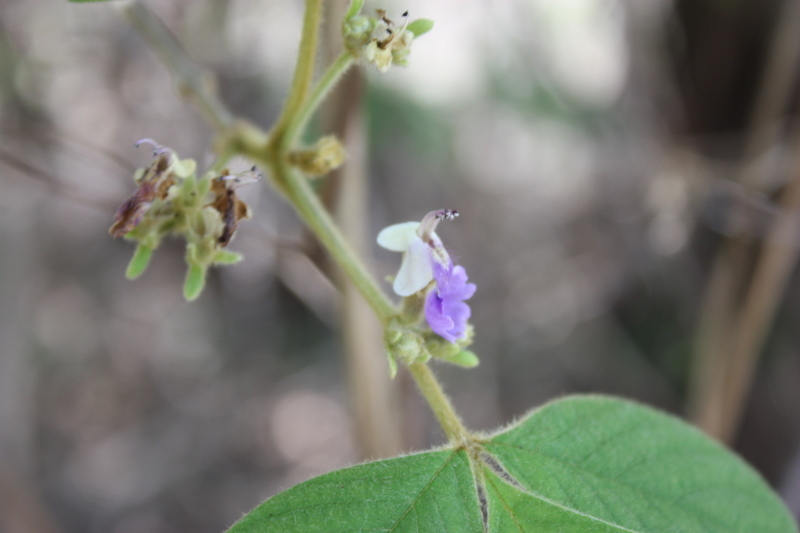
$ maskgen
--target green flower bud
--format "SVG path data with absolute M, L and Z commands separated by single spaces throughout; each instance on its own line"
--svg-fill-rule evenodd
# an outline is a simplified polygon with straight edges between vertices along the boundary
M 425 342 L 420 334 L 416 332 L 413 328 L 403 326 L 397 319 L 393 319 L 384 331 L 384 340 L 390 367 L 390 371 L 392 378 L 396 374 L 397 360 L 407 363 L 418 362 L 426 362 L 430 359 L 431 355 L 426 349 Z
M 332 135 L 323 137 L 316 142 L 312 147 L 304 150 L 297 150 L 293 151 L 288 154 L 288 159 L 291 164 L 297 167 L 305 174 L 311 176 L 322 176 L 339 167 L 344 161 L 346 157 L 346 153 L 343 147 L 336 137 Z
M 386 16 L 386 11 L 376 10 L 377 17 L 357 16 L 348 16 L 343 23 L 343 38 L 347 49 L 355 58 L 374 65 L 380 72 L 386 72 L 393 63 L 403 66 L 407 64 L 411 44 L 416 36 L 424 34 L 433 27 L 433 22 L 425 19 L 419 19 L 409 23 L 407 12 L 403 14 L 401 24 L 396 24 Z
M 433 20 L 425 19 L 416 19 L 408 24 L 407 28 L 406 28 L 409 32 L 413 33 L 416 38 L 428 32 L 433 28 L 434 24 Z

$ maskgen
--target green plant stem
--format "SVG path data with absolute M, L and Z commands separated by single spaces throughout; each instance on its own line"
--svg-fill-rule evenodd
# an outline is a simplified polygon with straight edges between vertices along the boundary
M 170 73 L 180 94 L 194 103 L 217 132 L 223 132 L 233 125 L 233 116 L 216 96 L 212 77 L 192 60 L 163 22 L 146 6 L 138 1 L 121 5 L 122 12 L 133 27 L 157 54 Z
M 421 392 L 428 402 L 433 412 L 451 443 L 466 443 L 473 439 L 465 428 L 455 411 L 449 399 L 444 392 L 439 382 L 432 371 L 426 363 L 416 362 L 408 364 L 408 369 L 415 380 Z
M 365 0 L 351 0 L 347 11 L 344 16 L 344 20 L 347 20 L 357 15 L 363 6 Z
M 306 99 L 313 79 L 319 32 L 322 15 L 322 0 L 305 0 L 305 7 L 300 45 L 294 75 L 288 96 L 281 113 L 273 129 L 275 138 L 280 137 Z
M 273 166 L 273 171 L 277 173 L 281 182 L 285 184 L 290 200 L 302 218 L 367 301 L 384 325 L 397 311 L 395 306 L 389 301 L 345 239 L 304 176 L 281 160 Z
M 303 132 L 310 118 L 330 91 L 354 62 L 352 55 L 345 51 L 337 57 L 320 79 L 314 89 L 295 115 L 291 118 L 281 139 L 281 149 L 289 150 Z

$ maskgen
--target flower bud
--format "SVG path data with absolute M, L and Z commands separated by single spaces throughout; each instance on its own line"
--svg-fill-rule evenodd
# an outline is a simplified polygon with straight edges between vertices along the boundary
M 393 319 L 384 331 L 384 341 L 390 366 L 391 377 L 396 376 L 396 361 L 399 360 L 407 364 L 414 362 L 427 362 L 431 356 L 427 351 L 425 347 L 425 342 L 421 336 L 412 328 L 401 325 L 397 319 Z
M 433 24 L 430 20 L 419 19 L 409 23 L 408 18 L 408 11 L 403 14 L 401 22 L 397 24 L 388 18 L 384 10 L 378 9 L 375 17 L 357 15 L 346 18 L 343 24 L 343 36 L 346 48 L 355 58 L 374 65 L 381 73 L 386 72 L 393 63 L 406 67 L 411 44 L 416 36 L 429 31 Z
M 346 153 L 342 145 L 335 136 L 332 135 L 323 137 L 319 140 L 311 147 L 307 149 L 291 151 L 288 155 L 288 159 L 291 164 L 297 167 L 305 174 L 309 176 L 322 176 L 339 167 L 344 161 L 346 157 Z

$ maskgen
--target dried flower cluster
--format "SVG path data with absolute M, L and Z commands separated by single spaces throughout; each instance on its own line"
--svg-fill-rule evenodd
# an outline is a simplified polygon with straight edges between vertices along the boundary
M 134 176 L 138 189 L 119 207 L 109 233 L 114 237 L 123 237 L 137 242 L 138 246 L 127 272 L 128 278 L 137 278 L 146 268 L 152 253 L 167 235 L 181 236 L 186 240 L 186 260 L 190 270 L 184 288 L 184 295 L 191 300 L 198 296 L 203 287 L 207 268 L 215 264 L 231 264 L 240 261 L 241 255 L 223 249 L 231 242 L 241 220 L 250 218 L 250 209 L 237 195 L 236 190 L 239 185 L 251 182 L 259 177 L 255 167 L 246 172 L 234 174 L 224 170 L 218 174 L 208 172 L 198 180 L 196 174 L 196 162 L 191 159 L 181 160 L 175 152 L 148 139 L 143 139 L 136 144 L 149 143 L 154 145 L 153 154 L 155 159 L 147 168 L 138 170 Z

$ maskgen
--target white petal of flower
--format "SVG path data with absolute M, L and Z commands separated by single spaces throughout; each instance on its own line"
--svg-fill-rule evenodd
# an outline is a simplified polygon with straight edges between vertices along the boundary
M 380 246 L 391 251 L 401 252 L 405 252 L 409 247 L 413 238 L 420 239 L 417 235 L 417 230 L 420 226 L 420 222 L 407 222 L 390 226 L 385 228 L 378 234 L 377 241 Z
M 403 258 L 402 264 L 393 284 L 393 288 L 396 294 L 404 297 L 412 295 L 426 287 L 433 279 L 432 261 L 430 247 L 414 233 L 414 237 L 409 244 Z

